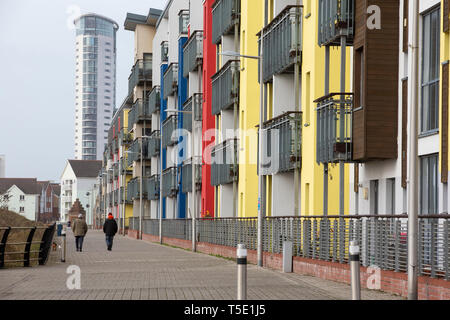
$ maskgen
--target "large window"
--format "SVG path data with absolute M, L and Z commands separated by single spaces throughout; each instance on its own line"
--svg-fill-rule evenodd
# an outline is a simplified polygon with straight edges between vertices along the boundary
M 428 156 L 424 156 L 420 158 L 420 214 L 438 214 L 438 154 Z
M 421 132 L 427 132 L 437 130 L 439 127 L 439 89 L 440 35 L 440 7 L 438 7 L 422 15 L 422 68 L 421 91 Z

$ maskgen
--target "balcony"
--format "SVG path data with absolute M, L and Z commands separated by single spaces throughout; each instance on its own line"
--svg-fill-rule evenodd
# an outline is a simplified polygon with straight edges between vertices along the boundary
M 354 11 L 355 7 L 354 0 L 319 0 L 319 19 L 318 42 L 319 46 L 340 46 L 340 36 L 345 34 L 348 45 L 353 45 L 353 41 L 355 28 Z
M 155 86 L 150 92 L 147 96 L 148 106 L 148 111 L 150 115 L 154 113 L 156 113 L 160 111 L 160 102 L 161 104 L 160 95 L 160 86 Z
M 186 44 L 184 45 L 183 52 L 183 75 L 186 79 L 189 75 L 189 72 L 193 72 L 193 71 L 197 70 L 198 66 L 202 65 L 203 61 L 203 31 L 195 31 L 190 37 Z
M 179 34 L 180 36 L 183 35 L 187 36 L 188 32 L 189 19 L 190 15 L 189 14 L 189 10 L 181 10 L 179 13 Z
M 164 94 L 163 98 L 166 100 L 169 96 L 172 96 L 175 92 L 177 88 L 178 84 L 178 63 L 171 63 L 165 72 L 163 78 L 163 90 Z
M 317 122 L 316 126 L 317 130 L 316 162 L 320 163 L 336 163 L 342 161 L 347 162 L 351 162 L 352 158 L 352 125 L 353 97 L 353 93 L 332 93 L 314 101 L 317 105 L 316 112 Z
M 129 145 L 133 140 L 133 134 L 127 131 L 129 130 L 126 129 L 122 129 L 119 133 L 119 141 L 122 146 L 127 145 Z
M 132 166 L 133 161 L 140 161 L 141 159 L 141 140 L 143 140 L 142 152 L 144 160 L 149 160 L 147 147 L 148 147 L 147 139 L 146 138 L 142 139 L 140 138 L 136 138 L 130 146 L 128 156 L 128 166 Z
M 141 182 L 139 177 L 136 177 L 129 181 L 128 185 L 127 186 L 127 200 L 139 200 L 141 195 L 140 194 L 140 184 Z M 142 183 L 143 191 L 143 195 L 142 193 L 143 200 L 147 200 L 148 190 L 147 191 L 149 177 L 143 177 Z
M 211 158 L 212 162 L 211 169 L 211 184 L 214 186 L 222 185 L 232 183 L 238 180 L 238 139 L 231 139 L 223 142 L 215 146 L 214 147 L 211 152 Z
M 133 67 L 130 75 L 128 79 L 129 83 L 129 90 L 128 92 L 130 96 L 133 92 L 135 87 L 141 85 L 142 85 L 146 82 L 152 82 L 152 59 L 143 60 L 141 59 L 136 61 L 135 65 Z
M 162 192 L 162 197 L 175 197 L 177 193 L 178 189 L 177 184 L 177 169 L 176 167 L 172 167 L 164 170 L 162 174 L 162 187 L 161 194 Z
M 149 110 L 149 107 L 147 103 L 141 99 L 137 99 L 134 103 L 129 113 L 128 120 L 128 128 L 133 128 L 133 125 L 142 121 L 151 121 L 151 114 Z
M 153 175 L 147 180 L 148 186 L 147 188 L 148 192 L 148 200 L 158 200 L 159 198 L 160 184 L 159 175 Z
M 192 192 L 192 158 L 184 161 L 182 168 L 182 192 L 185 193 Z M 201 164 L 195 164 L 195 181 L 196 189 L 197 191 L 201 190 L 202 176 Z
M 148 155 L 150 158 L 159 156 L 160 152 L 160 131 L 158 130 L 154 130 L 156 131 L 153 131 L 148 140 Z
M 172 139 L 172 134 L 177 130 L 178 116 L 176 115 L 171 115 L 165 120 L 164 121 L 162 125 L 162 148 L 166 148 L 175 144 L 178 142 L 178 137 L 174 137 L 174 139 Z
M 300 163 L 301 159 L 302 131 L 302 112 L 288 112 L 264 123 L 262 128 L 263 142 L 265 146 L 265 151 L 262 157 L 263 164 L 262 167 L 262 174 L 267 175 L 275 174 L 281 172 L 287 172 L 295 169 L 296 165 Z
M 168 62 L 169 46 L 167 41 L 163 41 L 161 44 L 161 62 L 163 63 Z
M 192 106 L 194 106 L 194 120 L 197 121 L 202 121 L 202 107 L 203 97 L 202 93 L 196 93 L 187 100 L 183 106 L 183 111 L 192 111 Z M 191 132 L 192 130 L 192 117 L 191 113 L 184 113 L 183 116 L 183 129 L 187 130 Z
M 225 110 L 231 107 L 235 103 L 239 103 L 239 91 L 240 69 L 240 64 L 239 60 L 229 60 L 212 78 L 212 114 L 216 115 L 220 114 L 220 110 Z
M 213 5 L 212 12 L 212 39 L 213 43 L 217 44 L 221 42 L 221 36 L 228 34 L 232 32 L 235 25 L 240 23 L 240 18 L 241 0 L 216 0 Z
M 126 191 L 126 188 L 122 187 L 120 187 L 120 203 L 123 204 L 132 204 L 132 199 L 130 198 L 129 200 L 128 195 Z
M 112 165 L 113 175 L 113 179 L 118 179 L 119 177 L 119 163 L 117 162 Z
M 121 164 L 120 171 L 122 175 L 125 174 L 130 174 L 132 172 L 132 168 L 128 163 L 128 159 L 130 155 L 127 153 L 125 153 L 123 158 L 121 158 Z
M 259 38 L 259 46 L 261 42 L 261 34 L 263 31 L 263 81 L 266 83 L 272 81 L 272 77 L 277 74 L 294 72 L 294 65 L 296 61 L 296 55 L 301 57 L 302 45 L 302 6 L 287 6 L 278 16 L 258 34 Z
M 114 203 L 114 205 L 118 205 L 119 203 L 119 189 L 117 189 L 113 191 Z

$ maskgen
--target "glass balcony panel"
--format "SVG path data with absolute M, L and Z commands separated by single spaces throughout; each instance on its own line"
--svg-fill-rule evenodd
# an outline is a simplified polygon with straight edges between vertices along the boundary
M 151 121 L 151 112 L 150 112 L 148 103 L 145 100 L 141 99 L 137 99 L 134 103 L 131 110 L 133 111 L 133 125 L 136 123 L 143 121 Z M 130 121 L 130 116 L 129 118 L 129 123 Z
M 177 169 L 176 167 L 172 167 L 163 171 L 162 176 L 162 188 L 161 192 L 163 197 L 175 197 L 177 193 L 178 189 L 177 182 Z
M 219 114 L 221 110 L 225 110 L 231 107 L 235 102 L 238 103 L 239 101 L 239 90 L 240 68 L 240 64 L 239 60 L 229 60 L 212 78 L 212 114 L 217 115 Z
M 189 16 L 189 10 L 181 10 L 179 14 L 179 34 L 182 35 L 186 35 L 188 34 Z
M 192 159 L 188 159 L 183 163 L 182 170 L 182 191 L 183 193 L 192 192 Z M 201 190 L 201 185 L 202 181 L 201 176 L 201 165 L 199 164 L 195 164 L 196 171 L 195 172 L 195 179 L 196 189 L 197 191 Z
M 135 87 L 141 85 L 145 82 L 152 82 L 152 59 L 138 59 L 132 69 L 131 73 L 128 79 L 129 83 L 129 90 L 128 92 L 130 96 L 133 92 Z
M 148 140 L 148 153 L 149 157 L 155 157 L 159 156 L 160 152 L 160 131 L 158 130 L 154 130 L 156 131 L 153 131 Z
M 153 175 L 147 180 L 148 186 L 147 188 L 148 192 L 148 200 L 157 200 L 159 199 L 159 195 L 160 185 L 159 175 Z
M 203 58 L 203 31 L 195 31 L 190 37 L 184 47 L 183 52 L 183 75 L 186 79 L 189 75 L 189 72 L 193 72 L 193 71 L 197 70 L 198 66 L 202 64 Z
M 211 166 L 211 184 L 215 186 L 232 183 L 238 179 L 238 139 L 231 139 L 223 142 L 217 145 L 212 149 L 211 156 L 212 163 Z
M 355 4 L 354 0 L 319 0 L 319 18 L 318 41 L 319 46 L 327 45 L 334 46 L 340 46 L 340 36 L 345 34 L 348 45 L 353 45 L 354 31 L 354 12 Z
M 177 143 L 178 139 L 179 138 L 175 137 L 172 140 L 172 136 L 174 132 L 178 127 L 177 128 L 178 119 L 177 115 L 171 115 L 163 122 L 162 127 L 163 131 L 162 136 L 162 148 L 167 148 L 167 146 L 171 146 Z
M 160 96 L 160 86 L 155 86 L 150 92 L 148 95 L 147 99 L 148 103 L 148 110 L 149 114 L 152 114 L 160 111 L 160 101 L 161 103 Z
M 336 163 L 340 161 L 352 162 L 352 124 L 353 102 L 353 94 L 345 93 L 333 93 L 316 100 L 317 106 L 316 110 L 317 132 L 316 161 L 319 163 Z
M 174 94 L 176 89 L 178 85 L 178 63 L 171 63 L 165 72 L 163 77 L 164 93 L 164 97 L 162 98 L 166 99 Z
M 240 23 L 240 18 L 241 0 L 216 0 L 213 5 L 212 12 L 212 39 L 213 43 L 217 44 L 221 42 L 221 36 L 227 34 L 233 30 L 233 26 Z

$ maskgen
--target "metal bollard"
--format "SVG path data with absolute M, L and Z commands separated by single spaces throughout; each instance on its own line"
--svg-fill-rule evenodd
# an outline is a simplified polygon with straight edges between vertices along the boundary
M 61 256 L 61 262 L 65 262 L 66 254 L 66 232 L 67 231 L 63 230 L 61 232 L 62 237 L 62 241 Z
M 360 249 L 357 241 L 350 241 L 349 253 L 351 276 L 352 301 L 353 300 L 361 300 L 360 274 L 360 264 L 359 259 L 360 253 Z
M 238 273 L 237 282 L 238 280 L 237 287 L 237 300 L 246 300 L 247 298 L 247 251 L 244 244 L 238 244 L 237 249 L 237 259 Z

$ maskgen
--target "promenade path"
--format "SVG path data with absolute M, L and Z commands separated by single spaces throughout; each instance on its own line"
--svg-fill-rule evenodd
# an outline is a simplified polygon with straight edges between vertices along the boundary
M 67 299 L 74 300 L 145 300 L 149 299 L 172 300 L 234 300 L 236 296 L 237 264 L 230 260 L 138 240 L 130 239 L 121 235 L 115 237 L 113 251 L 107 251 L 103 233 L 90 230 L 86 236 L 83 252 L 76 252 L 73 234 L 68 230 L 66 263 L 62 263 L 54 251 L 47 265 L 29 268 L 0 269 L 0 300 L 18 299 L 33 300 L 37 299 L 54 300 Z M 348 285 L 296 274 L 287 274 L 253 265 L 248 265 L 248 300 L 277 300 L 281 299 L 308 300 L 329 300 L 350 299 L 351 291 Z M 81 271 L 81 290 L 69 290 L 65 284 L 70 275 L 65 271 L 69 265 L 78 265 Z M 362 290 L 362 299 L 401 299 L 400 297 L 377 291 Z

